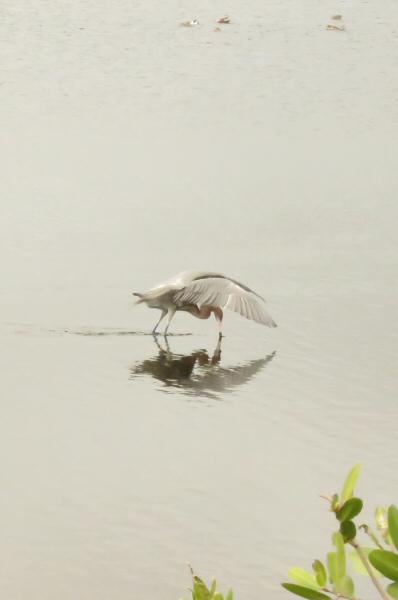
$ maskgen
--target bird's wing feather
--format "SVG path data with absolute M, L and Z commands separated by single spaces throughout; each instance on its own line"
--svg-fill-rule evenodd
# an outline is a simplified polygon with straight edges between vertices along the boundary
M 173 299 L 178 305 L 191 304 L 195 304 L 200 307 L 204 305 L 217 306 L 221 308 L 227 308 L 236 312 L 246 318 L 271 327 L 277 326 L 253 291 L 250 291 L 234 281 L 221 276 L 206 276 L 191 282 L 173 295 Z
M 155 299 L 171 293 L 175 291 L 181 290 L 194 281 L 201 278 L 216 277 L 224 278 L 224 276 L 220 273 L 201 271 L 183 271 L 174 276 L 170 279 L 157 285 L 144 294 L 142 295 L 148 299 Z
M 217 278 L 223 279 L 236 285 L 243 290 L 250 293 L 259 298 L 265 302 L 265 299 L 260 295 L 251 289 L 247 286 L 241 283 L 234 279 L 227 277 L 223 274 L 211 272 L 202 272 L 198 273 L 193 273 L 191 281 L 204 279 Z M 190 283 L 190 281 L 186 281 L 186 283 Z

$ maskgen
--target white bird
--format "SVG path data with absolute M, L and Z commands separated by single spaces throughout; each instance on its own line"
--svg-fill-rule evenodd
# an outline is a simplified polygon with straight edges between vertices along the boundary
M 328 24 L 326 27 L 326 30 L 343 31 L 345 31 L 345 27 L 343 24 L 341 25 Z
M 185 27 L 193 27 L 199 25 L 199 21 L 196 19 L 192 19 L 194 20 L 191 20 L 180 23 L 180 26 Z
M 222 17 L 217 21 L 217 23 L 222 24 L 230 24 L 231 22 L 231 18 L 227 15 L 226 15 Z
M 227 308 L 236 312 L 246 318 L 270 327 L 276 327 L 276 324 L 267 312 L 264 306 L 265 300 L 258 294 L 243 284 L 220 273 L 201 271 L 186 271 L 177 275 L 168 281 L 155 287 L 144 293 L 133 293 L 139 298 L 136 304 L 144 303 L 150 308 L 156 308 L 162 311 L 161 315 L 152 332 L 154 335 L 162 319 L 167 315 L 168 319 L 164 334 L 167 335 L 170 323 L 176 311 L 185 311 L 200 319 L 208 319 L 213 312 L 219 326 L 219 335 L 222 336 L 222 328 L 223 310 Z

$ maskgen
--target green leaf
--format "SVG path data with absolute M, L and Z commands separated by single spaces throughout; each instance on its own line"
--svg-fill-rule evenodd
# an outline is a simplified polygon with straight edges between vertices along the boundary
M 313 574 L 305 570 L 300 567 L 291 567 L 288 572 L 289 577 L 295 581 L 298 584 L 305 587 L 310 587 L 318 590 L 319 586 Z
M 344 541 L 346 543 L 354 539 L 355 539 L 356 533 L 356 527 L 353 521 L 347 520 L 349 521 L 343 521 L 340 526 L 340 532 L 343 537 Z
M 213 579 L 211 585 L 209 593 L 210 593 L 210 599 L 213 596 L 216 591 L 217 585 L 217 583 L 215 579 Z
M 283 583 L 282 586 L 289 591 L 297 595 L 308 599 L 309 600 L 330 600 L 330 597 L 323 593 L 319 591 L 313 589 L 290 583 Z
M 386 525 L 386 521 L 385 517 L 386 513 L 386 508 L 382 506 L 378 506 L 375 510 L 375 518 L 378 529 L 384 528 Z
M 364 565 L 357 552 L 353 551 L 346 554 L 350 560 L 354 570 L 359 574 L 369 576 L 369 574 Z M 361 547 L 362 552 L 368 557 L 370 552 L 373 552 L 374 548 L 372 547 Z M 375 575 L 380 578 L 381 574 L 375 569 Z
M 215 600 L 224 600 L 224 596 L 219 592 L 216 592 L 211 598 Z
M 391 583 L 387 588 L 387 592 L 394 600 L 398 600 L 398 583 Z
M 387 509 L 384 507 L 377 507 L 375 513 L 375 517 L 377 528 L 380 532 L 384 541 L 388 544 L 392 546 L 393 544 L 389 531 L 388 522 L 388 518 Z
M 388 523 L 389 533 L 392 541 L 396 549 L 398 549 L 398 509 L 395 505 L 391 505 L 388 510 Z
M 354 595 L 354 589 L 355 591 L 354 584 L 352 579 L 349 575 L 345 575 L 334 584 L 335 591 L 339 594 L 346 596 L 350 598 Z
M 349 472 L 346 479 L 342 489 L 341 496 L 341 504 L 343 504 L 352 497 L 358 479 L 360 474 L 361 468 L 361 464 L 356 464 Z
M 369 555 L 369 559 L 372 565 L 385 576 L 390 579 L 398 582 L 398 555 L 392 552 L 384 550 L 373 550 Z
M 333 534 L 332 538 L 333 542 L 336 547 L 336 579 L 334 579 L 334 584 L 338 580 L 342 578 L 346 573 L 346 563 L 344 542 L 343 537 L 340 532 L 336 532 L 338 533 Z
M 330 583 L 334 583 L 334 581 L 338 578 L 337 575 L 337 570 L 336 561 L 337 557 L 336 552 L 329 552 L 327 555 L 327 561 L 329 576 Z
M 336 516 L 339 521 L 342 522 L 351 520 L 360 513 L 363 507 L 363 502 L 360 498 L 352 497 L 344 503 L 342 507 L 337 511 Z
M 327 572 L 325 567 L 321 561 L 317 559 L 313 562 L 312 567 L 315 574 L 316 580 L 318 584 L 321 588 L 325 587 L 325 586 L 327 582 Z
M 224 600 L 233 600 L 233 591 L 231 588 L 227 593 L 226 599 Z
M 194 576 L 193 578 L 194 584 L 192 592 L 193 600 L 210 600 L 210 592 L 205 584 L 198 576 Z
M 376 508 L 375 513 L 375 519 L 377 528 L 380 532 L 387 529 L 387 520 L 386 515 L 387 511 L 385 507 L 380 506 Z

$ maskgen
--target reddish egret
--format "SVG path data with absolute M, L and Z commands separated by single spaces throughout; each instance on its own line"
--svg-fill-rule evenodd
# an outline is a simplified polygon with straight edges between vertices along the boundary
M 152 332 L 154 335 L 162 319 L 167 315 L 168 319 L 164 334 L 166 336 L 171 321 L 176 311 L 185 311 L 200 319 L 208 319 L 213 312 L 219 326 L 219 335 L 221 336 L 222 329 L 223 309 L 231 309 L 246 318 L 270 327 L 276 327 L 276 324 L 267 312 L 264 306 L 265 301 L 262 297 L 245 285 L 220 273 L 201 271 L 186 271 L 177 275 L 170 280 L 151 289 L 145 293 L 133 293 L 139 298 L 135 304 L 145 303 L 149 308 L 155 308 L 161 310 L 161 315 Z

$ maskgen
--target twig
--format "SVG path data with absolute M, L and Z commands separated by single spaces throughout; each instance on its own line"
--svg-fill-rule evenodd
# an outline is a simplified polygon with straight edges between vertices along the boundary
M 377 537 L 368 525 L 364 524 L 363 524 L 358 527 L 358 529 L 362 529 L 378 547 L 383 550 L 384 548 L 380 542 Z
M 391 600 L 391 598 L 388 594 L 382 587 L 379 582 L 372 567 L 369 562 L 365 554 L 359 544 L 354 540 L 348 542 L 353 546 L 372 580 L 373 583 L 383 600 Z
M 341 598 L 349 600 L 360 600 L 359 598 L 355 597 L 346 596 L 343 594 L 334 592 L 334 591 L 325 587 L 321 589 L 327 593 L 334 595 L 337 598 Z

